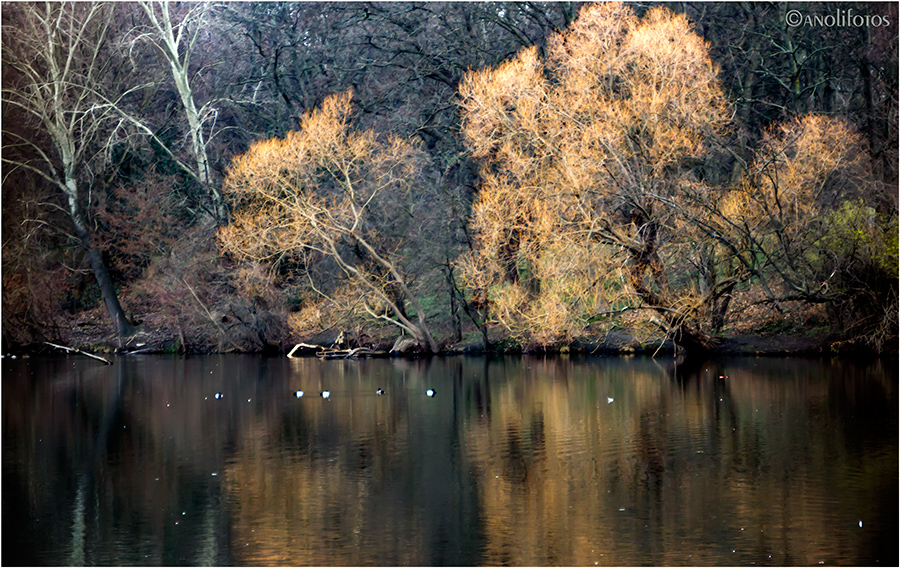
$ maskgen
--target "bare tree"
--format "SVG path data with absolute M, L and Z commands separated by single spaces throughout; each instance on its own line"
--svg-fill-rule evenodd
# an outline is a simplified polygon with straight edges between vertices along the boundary
M 88 222 L 89 195 L 91 191 L 92 175 L 88 165 L 105 120 L 109 117 L 110 107 L 102 103 L 96 87 L 109 62 L 101 56 L 110 21 L 111 6 L 105 3 L 58 3 L 22 4 L 4 9 L 2 62 L 14 71 L 14 77 L 3 89 L 3 102 L 36 122 L 39 127 L 35 132 L 18 132 L 4 124 L 3 160 L 9 168 L 4 176 L 4 183 L 11 171 L 23 169 L 39 176 L 58 188 L 65 197 L 67 213 L 74 227 L 76 236 L 86 253 L 107 309 L 119 335 L 126 336 L 133 332 L 120 303 L 100 251 L 94 244 Z
M 207 2 L 192 4 L 180 17 L 173 17 L 168 2 L 141 1 L 140 5 L 150 22 L 145 28 L 139 28 L 140 33 L 136 38 L 150 40 L 163 56 L 169 68 L 187 120 L 191 154 L 194 164 L 192 168 L 186 168 L 183 162 L 179 162 L 210 196 L 213 215 L 220 223 L 226 219 L 226 210 L 221 193 L 213 179 L 208 147 L 210 140 L 206 135 L 207 123 L 214 119 L 216 112 L 210 101 L 198 108 L 192 81 L 196 70 L 192 69 L 192 60 L 198 40 L 204 32 L 211 9 Z M 147 126 L 133 118 L 131 122 L 138 125 L 139 129 L 152 135 L 157 142 L 161 143 Z M 167 148 L 168 153 L 173 154 L 171 150 Z

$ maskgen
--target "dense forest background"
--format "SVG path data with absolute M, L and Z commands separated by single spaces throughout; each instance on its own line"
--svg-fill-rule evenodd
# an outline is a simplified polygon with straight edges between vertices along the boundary
M 722 336 L 746 333 L 818 335 L 838 347 L 897 352 L 898 48 L 897 3 L 638 3 L 612 7 L 562 3 L 4 3 L 2 7 L 2 337 L 5 348 L 44 341 L 190 351 L 283 349 L 298 341 L 389 345 L 402 333 L 424 352 L 473 343 L 542 351 L 620 332 L 645 340 L 667 337 L 689 349 L 714 349 Z

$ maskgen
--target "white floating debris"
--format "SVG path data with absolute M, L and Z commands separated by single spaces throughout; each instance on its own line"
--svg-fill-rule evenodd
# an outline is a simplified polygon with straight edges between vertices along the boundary
M 863 521 L 861 520 L 859 520 L 859 527 L 862 528 L 863 526 Z
M 247 401 L 249 404 L 251 401 L 251 399 L 248 398 Z
M 614 398 L 610 397 L 607 397 L 607 403 L 609 404 L 613 402 L 614 402 Z
M 429 389 L 426 391 L 426 395 L 429 397 L 433 397 L 435 396 L 435 392 L 433 389 Z
M 211 476 L 217 476 L 217 474 L 218 473 L 215 472 L 211 473 Z
M 331 394 L 330 391 L 326 390 L 324 391 L 322 391 L 321 395 L 323 398 L 327 399 L 329 398 Z
M 301 390 L 297 390 L 294 394 L 296 398 L 302 398 L 304 394 L 305 393 Z
M 224 394 L 219 392 L 218 391 L 215 395 L 216 400 L 217 399 L 220 399 L 224 397 Z

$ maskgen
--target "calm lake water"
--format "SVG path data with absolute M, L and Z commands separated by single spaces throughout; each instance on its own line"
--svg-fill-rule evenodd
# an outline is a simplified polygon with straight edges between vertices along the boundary
M 687 368 L 664 358 L 439 358 L 426 361 L 388 360 L 331 361 L 243 356 L 118 356 L 111 367 L 80 356 L 2 360 L 2 564 L 199 565 L 890 565 L 898 564 L 898 382 L 896 361 L 734 358 Z

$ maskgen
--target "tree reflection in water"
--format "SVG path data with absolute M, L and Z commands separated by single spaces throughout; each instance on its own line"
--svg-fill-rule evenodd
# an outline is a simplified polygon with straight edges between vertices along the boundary
M 729 359 L 686 367 L 642 358 L 450 358 L 426 360 L 329 361 L 233 356 L 174 358 L 146 357 L 118 358 L 110 368 L 74 358 L 3 361 L 4 562 L 112 564 L 421 565 L 803 564 L 830 563 L 896 563 L 897 499 L 897 376 L 890 364 L 788 359 Z M 294 394 L 330 390 L 331 399 Z

